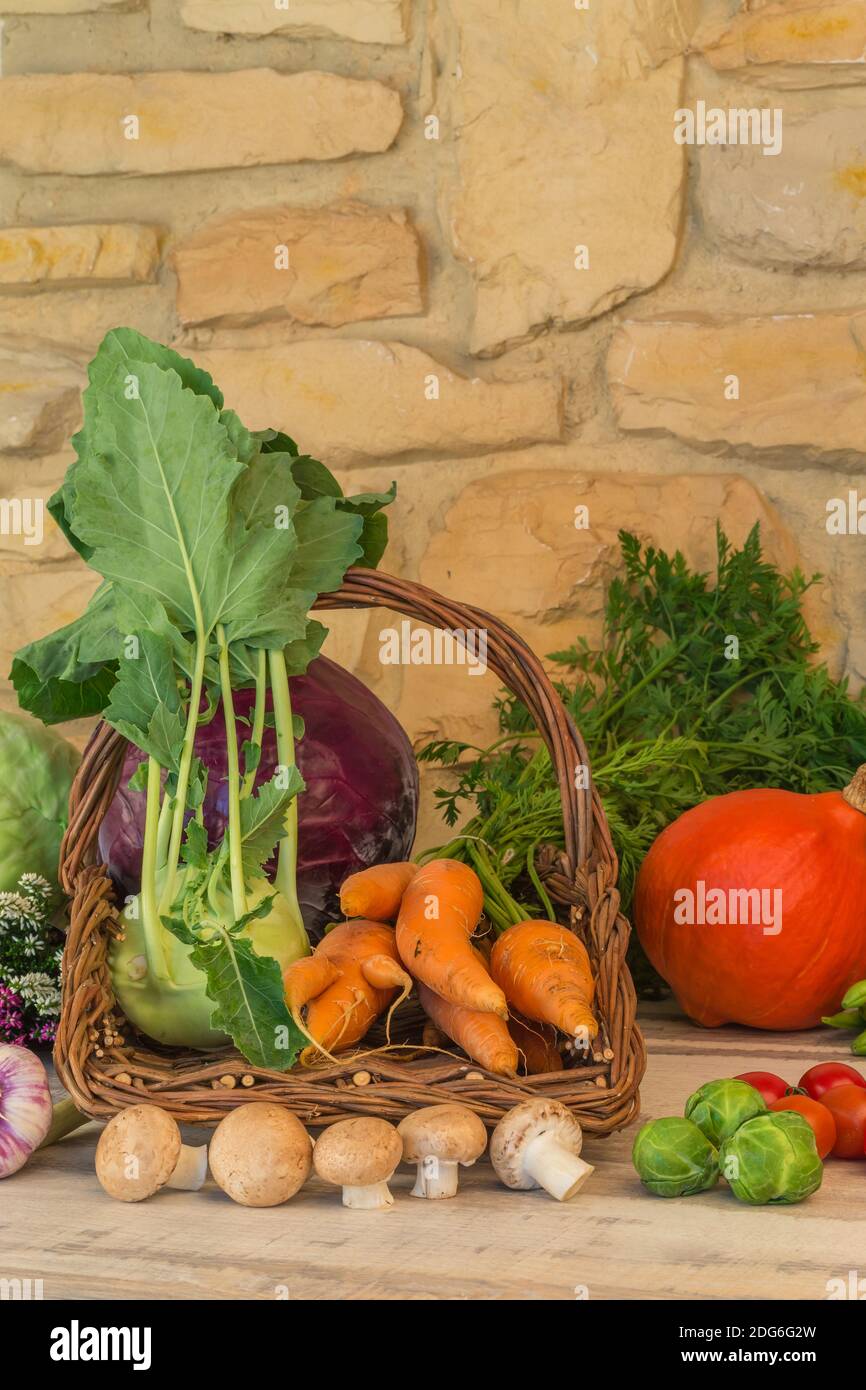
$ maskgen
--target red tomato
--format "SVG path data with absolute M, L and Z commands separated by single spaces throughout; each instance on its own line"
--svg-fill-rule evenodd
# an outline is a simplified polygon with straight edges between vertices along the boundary
M 734 1078 L 747 1083 L 759 1091 L 768 1107 L 774 1101 L 785 1096 L 790 1089 L 789 1084 L 776 1074 L 763 1071 L 755 1071 L 739 1074 Z
M 809 1096 L 789 1095 L 773 1101 L 769 1105 L 770 1111 L 795 1111 L 803 1116 L 811 1126 L 815 1136 L 819 1156 L 822 1160 L 833 1150 L 837 1140 L 837 1129 L 834 1117 L 826 1105 L 813 1100 Z
M 806 1071 L 800 1080 L 799 1085 L 814 1100 L 821 1101 L 830 1089 L 841 1086 L 854 1085 L 866 1089 L 866 1080 L 859 1071 L 844 1063 L 829 1062 L 816 1065 Z
M 824 1094 L 821 1104 L 832 1114 L 836 1125 L 837 1137 L 832 1152 L 836 1158 L 863 1158 L 866 1147 L 866 1090 L 861 1081 L 860 1085 L 848 1084 L 833 1087 Z

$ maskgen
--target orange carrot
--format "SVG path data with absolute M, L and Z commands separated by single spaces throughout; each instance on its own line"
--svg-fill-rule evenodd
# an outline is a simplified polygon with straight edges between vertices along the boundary
M 412 981 L 400 965 L 393 929 L 384 924 L 361 919 L 338 925 L 324 937 L 311 957 L 302 958 L 288 967 L 283 977 L 287 1001 L 294 1019 L 314 1044 L 301 1054 L 305 1060 L 317 1052 L 345 1051 L 363 1038 L 374 1021 L 393 1001 L 398 991 L 408 994 Z M 300 1012 L 305 1004 L 307 1017 L 302 1023 Z
M 598 1032 L 598 1024 L 591 1011 L 595 987 L 586 950 L 577 936 L 556 923 L 544 921 L 524 921 L 507 929 L 496 942 L 491 953 L 491 975 L 504 992 L 510 1005 L 531 1020 L 551 1024 L 567 1035 L 584 1040 L 594 1039 Z
M 492 980 L 483 962 L 473 950 L 469 940 L 482 912 L 483 894 L 479 878 L 470 868 L 455 859 L 433 860 L 418 871 L 405 891 L 396 927 L 397 946 L 403 963 L 412 975 L 444 999 L 460 1007 L 497 1014 L 507 1020 L 508 1012 L 505 996 Z
M 334 963 L 325 955 L 318 952 L 296 960 L 284 973 L 283 980 L 287 1004 L 293 1013 L 297 1013 L 312 999 L 321 993 L 340 978 L 340 972 Z
M 474 1061 L 487 1070 L 499 1075 L 514 1076 L 518 1065 L 518 1049 L 510 1035 L 506 1024 L 494 1013 L 463 1008 L 441 998 L 423 984 L 418 984 L 418 996 L 423 1008 L 434 1025 L 455 1042 Z
M 340 907 L 347 918 L 360 917 L 380 922 L 390 922 L 396 920 L 405 889 L 418 870 L 418 866 L 411 862 L 397 862 L 376 865 L 351 875 L 344 882 L 340 891 Z
M 527 1020 L 520 1015 L 513 1012 L 508 1024 L 510 1034 L 517 1046 L 520 1056 L 520 1071 L 528 1075 L 544 1074 L 563 1070 L 564 1065 L 562 1057 L 556 1045 L 556 1030 L 549 1025 Z

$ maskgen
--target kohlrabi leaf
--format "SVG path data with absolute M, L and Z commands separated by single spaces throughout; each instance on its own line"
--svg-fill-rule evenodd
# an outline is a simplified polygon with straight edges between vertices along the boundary
M 381 512 L 383 508 L 390 505 L 396 499 L 397 483 L 393 481 L 387 493 L 365 493 L 343 498 L 340 503 L 341 507 L 365 518 L 369 518 Z
M 110 725 L 169 770 L 177 772 L 184 743 L 185 723 L 176 682 L 170 640 L 158 634 L 146 630 L 130 636 L 128 653 L 119 662 L 118 675 L 104 717 Z
M 285 455 L 259 455 L 242 473 L 233 492 L 230 564 L 227 568 L 221 618 L 229 643 L 250 642 L 275 648 L 304 635 L 310 599 L 306 593 L 298 592 L 292 580 L 297 541 L 293 518 L 301 497 L 288 468 L 280 465 Z
M 105 576 L 158 601 L 179 630 L 209 633 L 220 619 L 225 596 L 227 562 L 231 554 L 228 496 L 242 468 L 211 399 L 184 388 L 178 375 L 148 362 L 124 361 L 102 386 L 88 453 L 77 465 L 73 519 L 74 530 L 94 550 L 89 563 Z
M 299 456 L 296 451 L 291 459 L 292 473 L 304 500 L 312 501 L 320 497 L 342 498 L 344 494 L 340 485 L 325 465 L 308 456 Z M 287 451 L 291 456 L 292 450 Z
M 48 501 L 48 510 L 72 546 L 89 562 L 92 554 L 92 546 L 85 542 L 76 531 L 74 517 L 78 467 L 92 449 L 93 428 L 98 414 L 100 393 L 120 365 L 130 360 L 153 363 L 162 368 L 176 372 L 184 386 L 196 394 L 209 396 L 218 411 L 223 407 L 223 397 L 209 375 L 192 362 L 165 346 L 149 339 L 132 329 L 120 327 L 110 331 L 102 341 L 88 368 L 89 385 L 83 393 L 84 419 L 81 429 L 72 439 L 78 461 L 70 466 L 63 483 Z
M 22 708 L 49 724 L 100 713 L 104 707 L 114 682 L 119 639 L 114 622 L 111 589 L 109 585 L 103 584 L 93 597 L 84 613 L 65 627 L 23 647 L 15 655 L 10 676 Z
M 80 681 L 66 681 L 51 677 L 43 678 L 21 658 L 14 657 L 9 678 L 15 690 L 20 707 L 48 725 L 98 715 L 103 710 L 115 680 L 114 670 L 108 667 L 99 667 L 93 676 Z
M 107 333 L 89 367 L 89 379 L 97 394 L 106 387 L 115 374 L 118 366 L 134 362 L 152 364 L 163 370 L 170 370 L 177 374 L 183 386 L 194 394 L 209 398 L 219 412 L 224 406 L 223 395 L 207 372 L 169 347 L 149 339 L 135 330 L 127 327 L 118 327 Z
M 208 837 L 204 826 L 197 821 L 193 819 L 188 822 L 185 832 L 182 848 L 182 857 L 185 863 L 194 869 L 204 870 L 208 864 Z
M 293 798 L 305 790 L 305 784 L 296 767 L 284 769 L 252 795 L 240 802 L 242 857 L 245 879 L 250 880 L 259 874 L 263 866 L 270 858 L 277 843 L 286 833 L 286 814 Z
M 292 734 L 296 744 L 304 736 L 306 724 L 303 718 L 295 712 L 292 713 Z M 276 728 L 276 720 L 273 711 L 266 711 L 265 716 L 264 724 L 266 728 Z
M 253 436 L 257 442 L 262 453 L 273 452 L 282 452 L 290 454 L 295 458 L 299 458 L 299 450 L 297 444 L 286 434 L 280 431 L 272 429 L 267 429 L 255 432 Z
M 333 498 L 337 509 L 363 518 L 363 529 L 357 538 L 362 553 L 352 562 L 362 567 L 375 568 L 386 549 L 388 538 L 388 521 L 382 510 L 393 502 L 396 496 L 396 482 L 392 483 L 390 489 L 383 493 L 367 493 L 346 497 L 337 481 L 326 467 L 318 461 L 305 455 L 291 459 L 293 476 L 305 501 L 314 501 L 319 498 Z
M 295 526 L 298 543 L 291 574 L 292 583 L 305 593 L 315 596 L 335 589 L 341 584 L 347 568 L 360 558 L 362 551 L 359 540 L 364 524 L 362 517 L 338 509 L 334 499 L 321 498 L 315 501 L 300 503 L 295 514 Z
M 360 538 L 363 555 L 355 562 L 359 567 L 376 568 L 387 547 L 389 531 L 388 517 L 382 509 L 390 505 L 396 497 L 396 482 L 392 482 L 390 489 L 385 493 L 367 493 L 344 498 L 338 502 L 338 508 L 363 517 L 363 528 Z
M 234 411 L 230 410 L 223 410 L 220 415 L 220 419 L 228 434 L 237 455 L 244 463 L 249 463 L 259 450 L 259 443 L 255 435 L 248 431 Z
M 209 770 L 196 755 L 192 761 L 187 796 L 187 803 L 190 808 L 196 809 L 203 803 L 207 789 Z
M 364 520 L 364 526 L 361 537 L 361 543 L 363 547 L 363 554 L 355 563 L 358 567 L 376 569 L 387 547 L 389 532 L 388 517 L 383 513 L 379 512 Z
M 249 939 L 241 934 L 249 922 L 268 913 L 273 899 L 268 897 L 257 910 L 232 925 L 207 921 L 201 928 L 192 929 L 180 920 L 165 917 L 164 924 L 179 940 L 190 947 L 190 961 L 207 976 L 207 995 L 216 1005 L 211 1021 L 211 1028 L 228 1034 L 244 1057 L 252 1064 L 284 1072 L 293 1065 L 304 1039 L 287 1010 L 281 970 L 275 959 L 258 955 Z
M 241 749 L 241 759 L 244 776 L 249 776 L 257 770 L 261 759 L 262 750 L 261 745 L 250 740 L 244 740 Z
M 315 619 L 309 619 L 304 637 L 288 643 L 284 649 L 284 656 L 287 672 L 290 677 L 304 673 L 312 661 L 318 656 L 328 632 L 327 628 Z
M 127 787 L 133 791 L 145 792 L 147 788 L 148 778 L 148 761 L 144 760 L 138 765 L 133 773 L 128 780 Z

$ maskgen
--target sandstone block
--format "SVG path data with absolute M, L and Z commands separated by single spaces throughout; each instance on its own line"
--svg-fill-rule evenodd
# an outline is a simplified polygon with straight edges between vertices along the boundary
M 181 9 L 182 21 L 191 28 L 223 33 L 258 35 L 285 33 L 293 37 L 311 37 L 334 35 L 359 42 L 392 45 L 404 43 L 408 37 L 406 0 L 282 0 L 278 6 L 274 0 L 184 0 Z
M 614 337 L 608 359 L 608 378 L 620 426 L 628 430 L 671 433 L 699 445 L 722 445 L 791 451 L 796 457 L 863 453 L 866 448 L 866 310 L 849 313 L 799 314 L 724 320 L 705 317 L 623 323 Z
M 654 0 L 637 15 L 636 7 L 601 4 L 582 11 L 568 4 L 547 7 L 541 23 L 535 8 L 501 0 L 452 0 L 454 57 L 445 83 L 459 176 L 446 175 L 440 197 L 456 254 L 470 266 L 475 280 L 476 304 L 470 342 L 472 352 L 491 355 L 549 326 L 569 326 L 591 319 L 657 282 L 671 268 L 676 252 L 684 174 L 683 151 L 671 137 L 683 70 L 680 53 L 686 40 L 676 6 Z
M 220 386 L 228 403 L 250 428 L 278 427 L 287 431 L 303 449 L 332 466 L 353 466 L 372 459 L 409 454 L 432 456 L 516 447 L 532 440 L 558 440 L 562 431 L 562 384 L 559 378 L 542 377 L 516 382 L 499 382 L 459 376 L 420 350 L 393 342 L 354 341 L 322 338 L 261 350 L 212 349 L 196 355 Z
M 317 208 L 273 208 L 237 214 L 208 225 L 175 248 L 174 259 L 178 280 L 178 312 L 183 323 L 198 323 L 227 318 L 239 319 L 286 316 L 308 325 L 338 326 L 354 321 L 421 313 L 423 308 L 419 241 L 405 211 L 354 204 Z
M 0 285 L 22 286 L 73 283 L 147 282 L 153 279 L 159 264 L 159 235 L 156 228 L 144 225 L 110 224 L 76 224 L 36 227 L 13 227 L 0 229 Z
M 403 119 L 400 94 L 377 81 L 356 80 L 324 72 L 281 73 L 268 69 L 216 73 L 171 71 L 123 75 L 83 74 L 8 76 L 0 84 L 0 160 L 31 172 L 77 174 L 156 174 L 337 159 L 353 154 L 379 152 L 391 146 Z

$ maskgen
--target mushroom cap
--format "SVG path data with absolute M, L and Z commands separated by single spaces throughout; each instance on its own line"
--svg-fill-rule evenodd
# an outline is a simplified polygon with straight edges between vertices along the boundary
M 325 1130 L 316 1141 L 313 1153 L 313 1165 L 318 1176 L 335 1185 L 360 1187 L 371 1186 L 389 1179 L 402 1158 L 403 1145 L 396 1128 L 386 1121 L 376 1118 L 358 1117 L 336 1123 Z
M 402 1120 L 397 1128 L 403 1142 L 403 1162 L 419 1162 L 430 1156 L 446 1162 L 459 1162 L 467 1166 L 473 1164 L 484 1152 L 487 1146 L 487 1131 L 482 1121 L 473 1111 L 464 1105 L 446 1103 L 417 1110 Z
M 564 1105 L 554 1099 L 537 1099 L 521 1103 L 508 1112 L 494 1129 L 490 1144 L 490 1160 L 502 1182 L 511 1188 L 527 1190 L 537 1186 L 533 1178 L 524 1172 L 522 1160 L 525 1148 L 533 1140 L 547 1134 L 553 1135 L 557 1142 L 574 1154 L 579 1156 L 582 1146 L 582 1132 L 578 1121 Z
M 312 1159 L 311 1141 L 306 1129 L 292 1112 L 280 1105 L 267 1102 L 249 1102 L 229 1112 L 216 1129 L 210 1144 L 208 1157 L 212 1175 L 219 1186 L 237 1203 L 250 1207 L 267 1207 L 281 1204 L 293 1197 L 309 1176 Z
M 96 1175 L 104 1190 L 115 1199 L 132 1202 L 144 1200 L 152 1195 L 168 1181 L 177 1165 L 182 1147 L 181 1134 L 176 1122 L 166 1111 L 154 1105 L 134 1105 L 114 1116 L 103 1130 L 97 1145 L 95 1160 Z

